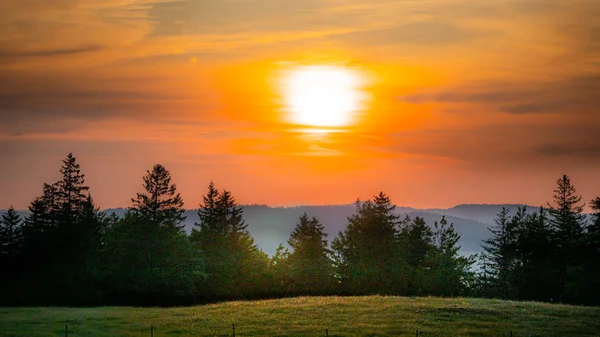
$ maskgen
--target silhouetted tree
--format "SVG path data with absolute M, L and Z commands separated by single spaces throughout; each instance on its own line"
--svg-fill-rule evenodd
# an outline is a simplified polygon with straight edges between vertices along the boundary
M 288 243 L 293 250 L 288 259 L 289 267 L 289 272 L 292 284 L 292 292 L 300 294 L 309 294 L 311 295 L 324 294 L 330 290 L 332 273 L 332 263 L 329 257 L 330 254 L 327 241 L 327 235 L 324 231 L 324 227 L 316 217 L 309 218 L 305 212 L 300 218 L 294 230 L 291 234 Z
M 200 222 L 195 225 L 190 237 L 192 241 L 206 258 L 206 270 L 209 276 L 206 283 L 202 287 L 203 296 L 214 297 L 222 296 L 227 298 L 255 296 L 259 293 L 264 293 L 268 287 L 267 283 L 269 258 L 254 244 L 254 240 L 248 231 L 242 216 L 244 210 L 237 203 L 229 191 L 219 191 L 211 181 L 207 194 L 203 196 L 203 202 L 200 206 L 198 212 Z
M 590 201 L 590 206 L 592 210 L 586 230 L 585 237 L 585 241 L 581 256 L 578 261 L 568 268 L 568 280 L 565 286 L 565 292 L 568 299 L 577 303 L 586 304 L 600 304 L 600 196 Z
M 60 181 L 55 184 L 57 188 L 55 201 L 57 204 L 60 227 L 63 229 L 61 234 L 66 234 L 71 233 L 71 226 L 76 226 L 78 221 L 82 214 L 88 200 L 89 191 L 89 187 L 85 185 L 85 175 L 81 173 L 80 165 L 77 162 L 73 154 L 69 153 L 67 157 L 62 161 L 63 165 L 60 170 L 62 177 Z
M 517 241 L 515 245 L 515 258 L 517 262 L 513 274 L 512 281 L 516 290 L 515 297 L 524 300 L 534 300 L 547 301 L 551 299 L 553 290 L 556 286 L 552 276 L 554 267 L 550 261 L 553 251 L 551 239 L 552 239 L 552 232 L 547 219 L 547 212 L 542 206 L 537 212 L 529 213 L 526 207 L 521 207 L 512 219 L 517 235 Z
M 428 271 L 431 267 L 430 262 L 427 258 L 429 254 L 433 251 L 433 234 L 431 230 L 427 225 L 424 219 L 420 217 L 416 217 L 411 221 L 405 222 L 400 231 L 399 236 L 399 242 L 402 256 L 404 261 L 408 264 L 408 268 L 404 268 L 404 278 L 406 278 L 407 290 L 407 295 L 421 295 L 426 292 L 425 285 Z
M 53 184 L 44 184 L 43 195 L 35 199 L 29 207 L 30 213 L 23 227 L 23 252 L 24 266 L 22 276 L 22 297 L 25 302 L 56 304 L 86 304 L 98 300 L 96 289 L 87 282 L 93 278 L 88 274 L 91 253 L 94 249 L 91 243 L 97 235 L 97 223 L 98 212 L 89 212 L 89 207 L 94 208 L 85 179 L 74 155 L 70 152 L 63 161 L 60 171 L 62 179 Z
M 335 253 L 336 274 L 342 287 L 342 292 L 357 294 L 378 293 L 391 293 L 397 281 L 395 273 L 397 257 L 397 228 L 399 216 L 393 213 L 395 208 L 388 196 L 382 192 L 371 200 L 363 202 L 356 201 L 356 213 L 348 218 L 349 223 L 346 229 L 333 240 L 332 247 Z
M 107 236 L 104 255 L 108 262 L 106 278 L 110 303 L 142 305 L 192 303 L 197 289 L 197 285 L 205 276 L 202 268 L 203 264 L 201 257 L 193 248 L 188 239 L 183 232 L 174 233 L 171 229 L 156 225 L 155 223 L 130 212 L 107 232 Z
M 580 204 L 582 197 L 577 194 L 575 187 L 567 175 L 563 175 L 557 182 L 557 187 L 554 191 L 554 204 L 548 203 L 549 223 L 553 231 L 553 245 L 555 249 L 552 259 L 555 263 L 553 279 L 556 280 L 557 288 L 554 298 L 558 299 L 559 301 L 571 299 L 576 294 L 567 294 L 565 287 L 568 282 L 572 282 L 572 277 L 569 276 L 571 268 L 577 268 L 583 257 L 583 248 L 585 240 L 583 210 L 584 205 Z M 567 298 L 563 298 L 566 294 Z
M 16 212 L 12 204 L 4 215 L 3 213 L 0 223 L 0 257 L 12 258 L 21 255 L 22 231 L 23 218 Z
M 489 278 L 489 284 L 492 288 L 490 292 L 496 296 L 504 298 L 511 298 L 514 296 L 513 277 L 515 254 L 514 250 L 516 245 L 517 238 L 517 234 L 507 208 L 503 207 L 495 220 L 495 225 L 489 229 L 492 234 L 492 237 L 484 241 L 483 247 L 485 257 L 487 262 L 485 273 Z
M 18 275 L 22 262 L 22 252 L 21 248 L 22 242 L 22 227 L 23 223 L 22 218 L 12 206 L 5 212 L 0 219 L 0 268 L 2 275 L 0 278 L 0 305 L 11 304 L 15 292 L 18 288 L 16 275 Z
M 428 257 L 431 261 L 431 266 L 428 272 L 429 285 L 428 289 L 428 293 L 433 295 L 450 296 L 459 296 L 467 294 L 474 281 L 474 274 L 471 268 L 475 261 L 476 256 L 465 257 L 458 254 L 461 247 L 458 244 L 460 236 L 455 230 L 453 224 L 448 225 L 445 215 L 440 221 L 434 223 L 433 244 L 434 249 L 430 253 Z
M 163 227 L 170 228 L 176 233 L 183 228 L 182 222 L 185 220 L 182 197 L 177 192 L 176 185 L 171 183 L 171 173 L 162 165 L 156 164 L 151 171 L 147 171 L 147 175 L 143 179 L 145 192 L 137 194 L 137 198 L 132 198 L 133 205 L 130 209 L 132 214 Z
M 155 303 L 172 304 L 190 301 L 196 292 L 197 286 L 204 276 L 202 257 L 193 248 L 184 232 L 181 223 L 184 219 L 183 201 L 176 189 L 176 185 L 171 183 L 171 173 L 161 165 L 155 165 L 152 171 L 148 171 L 144 179 L 145 192 L 137 194 L 137 198 L 132 199 L 133 205 L 123 219 L 116 221 L 114 216 L 110 219 L 112 223 L 108 232 L 104 251 L 109 262 L 106 278 L 113 301 L 121 301 L 123 297 L 127 302 L 135 304 L 150 304 Z

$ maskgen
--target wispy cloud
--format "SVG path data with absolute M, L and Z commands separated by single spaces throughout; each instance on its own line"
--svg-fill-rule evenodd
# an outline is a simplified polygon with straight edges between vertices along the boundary
M 85 46 L 71 48 L 61 49 L 30 50 L 17 51 L 13 50 L 0 50 L 0 59 L 14 59 L 34 57 L 49 57 L 78 54 L 89 52 L 99 51 L 103 49 L 103 47 L 98 45 L 91 45 Z
M 434 93 L 426 93 L 416 94 L 400 97 L 402 101 L 415 104 L 424 103 L 470 103 L 497 109 L 512 114 L 547 113 L 571 113 L 589 115 L 595 115 L 597 108 L 600 104 L 600 98 L 597 93 L 600 92 L 600 70 L 597 75 L 582 75 L 577 77 L 540 82 L 528 82 L 522 83 L 508 82 L 488 83 L 484 82 L 464 87 L 458 87 L 451 90 L 447 90 Z M 487 112 L 482 109 L 482 113 Z

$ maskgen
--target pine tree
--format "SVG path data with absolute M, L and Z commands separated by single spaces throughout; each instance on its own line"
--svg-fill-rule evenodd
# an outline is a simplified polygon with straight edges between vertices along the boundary
M 495 226 L 489 229 L 492 234 L 492 237 L 484 241 L 483 247 L 485 258 L 487 262 L 485 273 L 491 279 L 489 281 L 493 288 L 491 292 L 496 296 L 508 299 L 514 297 L 514 291 L 512 281 L 515 256 L 515 247 L 517 238 L 515 229 L 509 215 L 509 210 L 503 207 L 495 220 Z
M 446 218 L 443 216 L 439 223 L 435 221 L 434 226 L 433 243 L 434 249 L 430 253 L 431 265 L 428 277 L 430 281 L 429 293 L 440 296 L 458 296 L 466 294 L 474 280 L 474 274 L 470 268 L 475 262 L 475 256 L 465 257 L 458 254 L 461 247 L 458 244 L 460 236 L 455 230 L 453 224 L 448 225 Z
M 75 224 L 83 212 L 88 196 L 89 187 L 85 185 L 85 175 L 81 173 L 80 166 L 72 153 L 69 153 L 63 161 L 63 165 L 60 170 L 62 177 L 60 181 L 56 183 L 57 188 L 56 193 L 56 201 L 59 212 L 61 226 L 65 228 Z
M 522 212 L 526 213 L 518 221 L 516 250 L 519 261 L 519 274 L 517 288 L 517 298 L 525 300 L 549 301 L 552 296 L 553 288 L 555 288 L 554 281 L 550 272 L 552 265 L 549 260 L 552 255 L 552 242 L 551 244 L 552 233 L 547 220 L 547 212 L 544 207 L 540 207 L 539 212 L 528 213 L 524 206 Z
M 153 222 L 132 212 L 128 212 L 124 217 L 107 229 L 106 240 L 103 251 L 103 257 L 109 262 L 106 266 L 106 273 L 103 279 L 110 303 L 125 305 L 154 305 L 184 303 L 190 304 L 196 293 L 198 284 L 205 278 L 202 258 L 193 248 L 185 234 L 181 232 L 173 232 L 171 228 L 158 226 Z
M 171 173 L 163 166 L 157 163 L 151 171 L 147 171 L 147 175 L 143 178 L 145 193 L 138 193 L 136 198 L 131 199 L 134 205 L 129 209 L 133 214 L 149 221 L 156 225 L 171 229 L 175 232 L 181 231 L 184 226 L 182 223 L 185 219 L 183 205 L 183 201 L 179 193 L 177 193 L 176 185 L 171 183 Z
M 582 256 L 578 262 L 568 268 L 568 280 L 566 286 L 565 292 L 570 300 L 576 303 L 592 305 L 596 305 L 600 304 L 600 197 L 593 199 L 590 203 L 591 213 L 585 235 L 585 241 Z
M 219 191 L 211 181 L 208 189 L 208 193 L 203 196 L 203 202 L 200 206 L 198 212 L 200 222 L 196 223 L 190 238 L 206 258 L 206 266 L 209 278 L 203 288 L 204 296 L 220 296 L 232 298 L 234 297 L 251 296 L 256 293 L 265 291 L 264 284 L 267 278 L 269 258 L 259 250 L 248 230 L 243 218 L 243 209 L 237 203 L 229 191 Z
M 556 238 L 556 243 L 561 251 L 571 253 L 570 249 L 576 249 L 582 241 L 584 236 L 583 217 L 583 209 L 584 205 L 580 204 L 582 197 L 577 194 L 575 187 L 567 175 L 563 175 L 557 182 L 557 187 L 554 191 L 554 205 L 548 203 L 549 221 L 555 232 Z
M 584 205 L 580 204 L 583 197 L 577 194 L 575 187 L 567 175 L 563 175 L 557 182 L 557 187 L 554 191 L 554 205 L 548 203 L 549 223 L 553 231 L 553 244 L 555 248 L 554 255 L 552 259 L 555 263 L 555 273 L 553 277 L 557 282 L 557 287 L 555 297 L 560 301 L 572 299 L 578 295 L 565 293 L 567 283 L 572 282 L 572 277 L 569 276 L 571 268 L 579 268 L 578 266 L 584 257 L 584 244 L 585 238 L 583 209 Z
M 416 217 L 411 221 L 407 218 L 399 233 L 398 237 L 401 260 L 407 264 L 404 270 L 404 276 L 406 287 L 406 295 L 423 295 L 426 291 L 426 284 L 428 269 L 431 268 L 428 257 L 431 252 L 434 248 L 432 244 L 433 234 L 431 230 L 427 225 L 423 218 Z
M 349 223 L 346 229 L 333 240 L 332 247 L 335 253 L 336 274 L 342 284 L 343 292 L 356 294 L 375 293 L 390 293 L 397 281 L 397 275 L 395 275 L 397 254 L 397 228 L 399 216 L 393 213 L 395 208 L 388 196 L 382 192 L 371 200 L 364 202 L 356 201 L 356 213 L 348 218 Z
M 586 275 L 587 279 L 591 281 L 586 290 L 587 290 L 586 296 L 588 297 L 587 303 L 596 305 L 600 305 L 600 196 L 590 202 L 593 213 L 591 217 L 591 222 L 587 230 L 587 238 L 586 242 L 588 255 L 587 262 L 585 270 L 588 275 Z
M 82 213 L 79 220 L 80 237 L 76 248 L 77 254 L 76 267 L 82 272 L 79 276 L 80 282 L 85 285 L 90 300 L 98 304 L 101 300 L 101 293 L 98 285 L 105 272 L 107 262 L 102 255 L 106 241 L 107 222 L 105 214 L 96 207 L 92 197 L 89 194 L 84 203 Z
M 600 196 L 591 201 L 590 205 L 593 212 L 591 219 L 590 224 L 587 229 L 587 243 L 591 253 L 599 257 L 600 257 Z
M 290 254 L 289 250 L 284 247 L 282 243 L 280 243 L 276 250 L 276 251 L 269 261 L 269 271 L 270 271 L 272 287 L 270 293 L 278 296 L 287 295 L 290 293 L 290 287 L 291 283 L 289 269 L 290 271 L 289 262 L 289 258 Z
M 198 210 L 198 215 L 200 219 L 199 223 L 195 224 L 198 230 L 204 231 L 217 232 L 223 235 L 227 234 L 227 226 L 220 226 L 219 219 L 220 215 L 218 214 L 219 208 L 217 204 L 219 199 L 220 193 L 213 182 L 211 181 L 208 187 L 208 191 L 206 195 L 203 195 L 203 204 L 201 204 Z
M 96 234 L 88 224 L 95 221 L 96 213 L 87 211 L 91 198 L 79 165 L 74 155 L 70 152 L 62 162 L 60 171 L 62 179 L 53 184 L 44 184 L 43 195 L 33 200 L 29 208 L 30 212 L 23 227 L 23 264 L 28 267 L 23 269 L 23 300 L 35 299 L 36 304 L 88 304 L 95 303 L 96 291 L 87 272 L 88 263 L 92 248 L 89 243 Z
M 202 257 L 192 246 L 182 229 L 181 222 L 185 219 L 182 199 L 171 179 L 170 172 L 158 164 L 143 178 L 145 193 L 137 193 L 137 198 L 132 199 L 133 205 L 121 220 L 114 216 L 109 217 L 104 253 L 109 262 L 106 280 L 114 297 L 123 297 L 130 304 L 167 304 L 174 300 L 191 299 L 195 294 L 198 285 L 205 276 Z
M 22 230 L 23 219 L 17 212 L 12 205 L 11 205 L 5 214 L 3 214 L 0 223 L 0 257 L 13 258 L 21 254 Z
M 294 230 L 291 234 L 288 243 L 293 250 L 288 259 L 290 276 L 293 283 L 293 293 L 314 295 L 321 294 L 326 294 L 329 290 L 331 286 L 332 266 L 329 256 L 330 254 L 327 241 L 327 235 L 324 231 L 324 227 L 316 217 L 309 218 L 305 212 L 300 218 Z
M 45 184 L 43 186 L 43 194 L 33 200 L 28 208 L 29 214 L 25 220 L 25 226 L 24 230 L 26 233 L 25 235 L 27 240 L 42 233 L 49 233 L 57 229 L 58 210 L 58 206 L 56 201 L 57 197 L 57 184 Z M 38 245 L 35 242 L 30 245 L 36 247 Z
M 433 233 L 426 223 L 424 219 L 416 216 L 410 224 L 402 228 L 401 235 L 404 238 L 403 243 L 407 261 L 411 267 L 416 268 L 426 267 L 426 258 L 428 254 L 433 248 Z
M 13 206 L 10 206 L 7 212 L 3 214 L 0 220 L 0 271 L 2 275 L 0 278 L 0 305 L 10 305 L 18 304 L 19 294 L 18 295 L 20 270 L 23 266 L 22 255 L 22 234 L 23 222 L 22 218 L 14 208 Z

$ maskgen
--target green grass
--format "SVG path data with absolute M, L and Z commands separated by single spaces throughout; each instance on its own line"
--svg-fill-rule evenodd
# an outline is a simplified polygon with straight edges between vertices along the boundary
M 236 323 L 236 336 L 325 336 L 325 330 L 329 329 L 329 336 L 415 336 L 417 328 L 422 336 L 509 336 L 511 329 L 514 336 L 600 336 L 600 308 L 477 299 L 465 299 L 415 298 L 373 296 L 369 297 L 308 297 L 247 302 L 234 302 L 182 308 L 141 308 L 119 307 L 77 308 L 0 308 L 0 336 L 64 336 L 65 324 L 69 329 L 69 336 L 150 336 L 150 327 L 154 326 L 154 336 L 220 336 L 231 335 L 231 324 Z

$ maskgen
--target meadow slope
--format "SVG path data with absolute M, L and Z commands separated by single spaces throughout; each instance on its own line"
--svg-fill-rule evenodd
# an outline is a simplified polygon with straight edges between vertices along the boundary
M 329 336 L 415 336 L 417 328 L 422 336 L 508 336 L 511 330 L 514 336 L 600 336 L 600 308 L 596 308 L 538 303 L 475 299 L 408 298 L 400 297 L 371 296 L 367 297 L 305 297 L 275 300 L 231 302 L 201 306 L 174 308 L 142 308 L 120 307 L 76 308 L 0 308 L 0 335 L 5 336 L 64 336 L 68 324 L 68 336 L 150 336 L 152 326 L 154 336 L 223 336 L 232 334 L 232 323 L 235 323 L 236 336 L 324 336 L 329 329 Z

